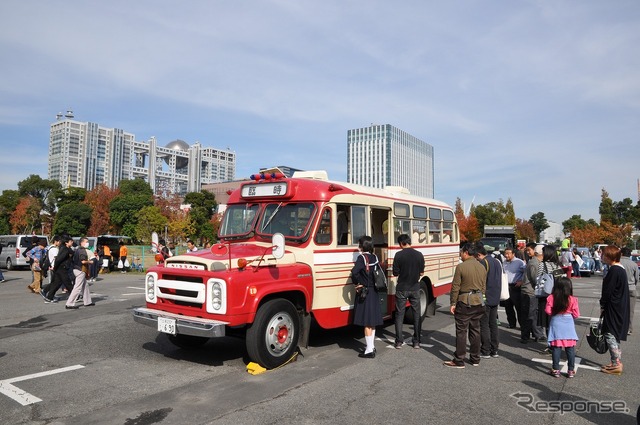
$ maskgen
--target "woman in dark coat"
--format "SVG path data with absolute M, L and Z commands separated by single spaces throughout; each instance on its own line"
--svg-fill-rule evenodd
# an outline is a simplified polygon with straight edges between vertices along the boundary
M 375 358 L 376 351 L 374 346 L 375 334 L 375 327 L 383 324 L 381 309 L 380 304 L 380 300 L 375 288 L 375 282 L 369 271 L 378 264 L 378 260 L 373 251 L 373 245 L 372 238 L 368 236 L 364 236 L 359 239 L 359 249 L 361 253 L 358 257 L 352 270 L 352 280 L 355 285 L 356 291 L 356 296 L 354 310 L 354 324 L 364 326 L 366 346 L 364 352 L 360 353 L 358 357 L 367 358 Z
M 602 366 L 601 371 L 605 373 L 618 375 L 622 373 L 621 353 L 620 342 L 626 340 L 629 326 L 629 293 L 626 270 L 620 263 L 621 251 L 618 247 L 611 245 L 604 248 L 602 259 L 610 268 L 603 280 L 601 297 L 600 301 L 601 313 L 604 317 L 603 322 L 603 333 L 608 345 L 611 358 L 611 364 Z

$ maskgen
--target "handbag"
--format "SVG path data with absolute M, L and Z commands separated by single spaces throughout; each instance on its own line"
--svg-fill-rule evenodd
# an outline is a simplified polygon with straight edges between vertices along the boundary
M 501 274 L 501 284 L 500 301 L 504 301 L 508 299 L 509 299 L 510 295 L 509 293 L 508 276 L 503 270 Z
M 603 316 L 601 316 L 598 322 L 591 322 L 588 333 L 586 337 L 588 343 L 591 348 L 595 351 L 600 354 L 605 354 L 608 350 L 608 346 L 603 334 L 602 330 Z
M 123 261 L 120 259 L 117 266 L 118 269 L 122 269 L 123 267 Z
M 124 268 L 129 268 L 130 266 L 128 259 L 127 258 L 124 262 Z

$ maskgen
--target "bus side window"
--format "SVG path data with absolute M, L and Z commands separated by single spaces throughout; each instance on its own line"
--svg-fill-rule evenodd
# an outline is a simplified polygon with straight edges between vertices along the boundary
M 348 221 L 349 213 L 349 206 L 338 206 L 337 219 L 337 231 L 338 245 L 348 245 L 349 241 L 349 225 Z
M 331 210 L 326 207 L 322 213 L 321 219 L 315 238 L 315 242 L 320 245 L 326 245 L 331 243 L 331 236 L 332 232 L 331 223 Z
M 396 218 L 394 221 L 394 244 L 397 243 L 398 236 L 401 234 L 406 234 L 411 235 L 411 220 L 407 219 L 400 219 Z

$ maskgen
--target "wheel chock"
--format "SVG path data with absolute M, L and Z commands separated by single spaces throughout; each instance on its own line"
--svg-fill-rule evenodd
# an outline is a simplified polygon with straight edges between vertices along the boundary
M 256 375 L 263 373 L 267 371 L 267 369 L 254 362 L 249 362 L 247 365 L 247 371 L 249 374 Z

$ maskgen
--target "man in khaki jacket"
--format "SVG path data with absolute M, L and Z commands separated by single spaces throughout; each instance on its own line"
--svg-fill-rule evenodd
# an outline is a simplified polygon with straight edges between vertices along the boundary
M 450 296 L 450 311 L 454 316 L 456 328 L 456 348 L 453 360 L 444 362 L 445 366 L 453 368 L 465 368 L 464 360 L 466 356 L 467 333 L 469 336 L 470 350 L 469 357 L 471 365 L 478 366 L 480 361 L 481 340 L 480 327 L 480 322 L 485 313 L 483 295 L 486 291 L 486 278 L 487 272 L 483 266 L 475 259 L 476 251 L 475 247 L 469 243 L 465 243 L 461 249 L 461 255 L 462 263 L 458 264 L 454 274 Z

